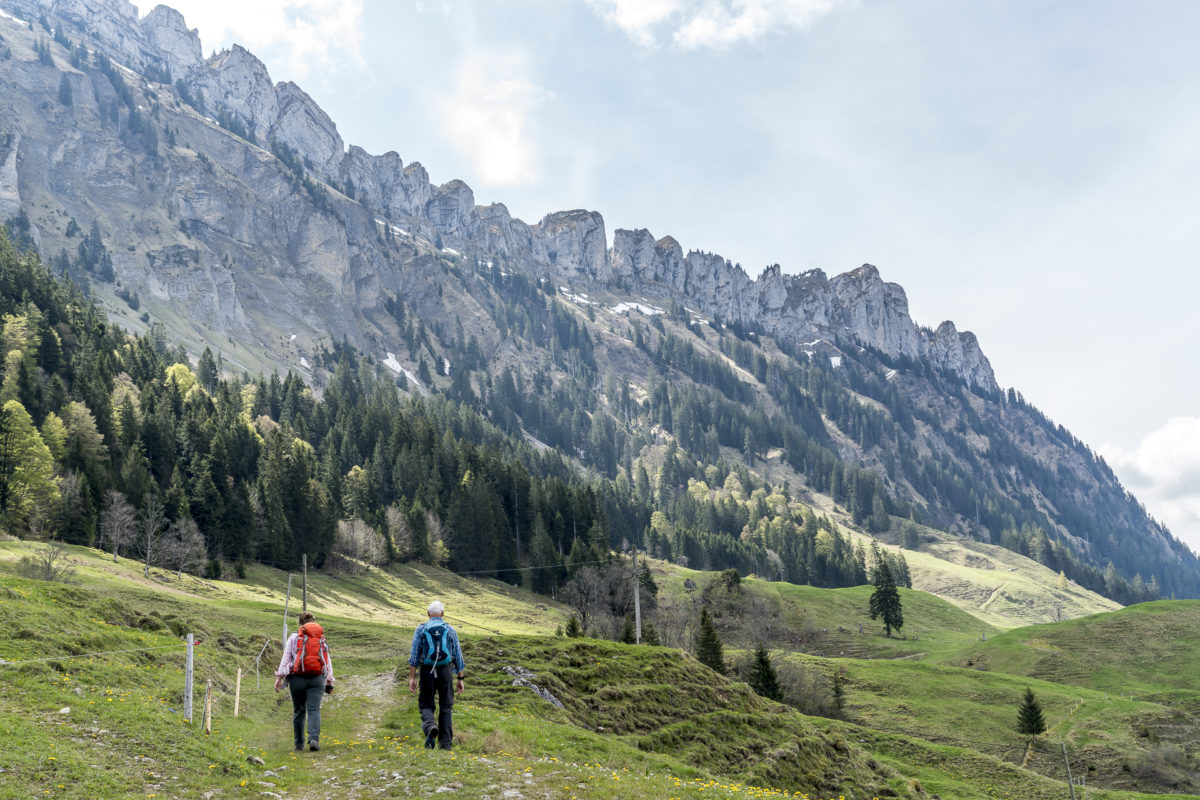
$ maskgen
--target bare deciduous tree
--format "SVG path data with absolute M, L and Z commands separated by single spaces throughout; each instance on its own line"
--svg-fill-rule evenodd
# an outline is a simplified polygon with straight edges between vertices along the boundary
M 603 576 L 599 570 L 592 566 L 585 566 L 577 570 L 575 575 L 565 584 L 562 597 L 579 615 L 584 634 L 588 634 L 601 604 L 605 589 Z
M 152 562 L 157 557 L 163 531 L 166 525 L 165 510 L 155 491 L 146 495 L 146 501 L 139 519 L 138 532 L 138 543 L 143 547 L 144 563 L 144 577 L 149 577 L 149 569 Z
M 118 559 L 119 548 L 132 544 L 136 537 L 137 514 L 120 491 L 110 490 L 105 493 L 105 506 L 100 519 L 100 528 L 102 544 L 111 548 L 114 562 Z
M 70 560 L 67 548 L 62 543 L 52 542 L 39 546 L 32 555 L 23 557 L 18 563 L 17 570 L 22 577 L 30 579 L 68 583 L 76 571 Z
M 406 561 L 413 557 L 413 534 L 411 525 L 406 515 L 395 506 L 388 506 L 385 510 L 385 523 L 395 551 L 396 557 L 401 560 Z
M 358 574 L 365 565 L 377 566 L 386 563 L 386 546 L 382 536 L 363 520 L 357 518 L 347 521 L 339 521 L 334 546 L 330 553 L 333 568 L 344 570 L 352 574 Z
M 175 569 L 177 573 L 177 577 L 181 578 L 184 571 L 195 574 L 207 564 L 207 550 L 204 537 L 193 519 L 186 517 L 171 524 L 162 540 L 161 547 L 161 558 L 163 565 Z

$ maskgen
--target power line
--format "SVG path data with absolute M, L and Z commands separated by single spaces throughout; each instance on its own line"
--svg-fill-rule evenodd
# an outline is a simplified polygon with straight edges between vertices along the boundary
M 571 569 L 581 566 L 606 564 L 611 563 L 612 559 L 600 559 L 590 561 L 556 564 L 521 566 L 457 572 L 433 565 L 427 565 L 456 576 L 467 576 L 513 572 L 522 572 L 530 570 L 553 569 Z M 253 563 L 289 570 L 293 569 L 296 565 L 260 559 L 255 559 Z M 329 577 L 337 578 L 342 576 L 329 574 Z

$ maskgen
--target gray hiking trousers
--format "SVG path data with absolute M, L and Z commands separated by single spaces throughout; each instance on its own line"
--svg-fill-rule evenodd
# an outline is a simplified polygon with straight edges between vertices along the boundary
M 325 682 L 323 675 L 319 673 L 313 676 L 290 675 L 288 679 L 288 684 L 293 704 L 294 745 L 297 750 L 305 745 L 304 732 L 306 715 L 307 716 L 308 742 L 319 742 L 320 730 L 320 706 L 324 692 Z

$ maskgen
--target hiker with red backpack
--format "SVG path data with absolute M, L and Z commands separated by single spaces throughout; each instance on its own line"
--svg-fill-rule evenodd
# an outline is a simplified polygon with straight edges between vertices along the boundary
M 429 619 L 415 630 L 409 658 L 409 690 L 418 694 L 418 705 L 421 716 L 426 748 L 439 747 L 444 750 L 451 750 L 453 741 L 452 714 L 455 692 L 463 693 L 465 668 L 456 630 L 444 621 L 444 604 L 434 600 L 427 609 Z M 435 721 L 435 694 L 438 710 Z
M 307 715 L 308 744 L 310 751 L 319 751 L 320 719 L 320 706 L 323 693 L 332 693 L 334 685 L 332 665 L 323 629 L 315 620 L 313 613 L 305 611 L 298 616 L 299 629 L 288 638 L 279 667 L 276 671 L 275 690 L 279 691 L 286 680 L 288 684 L 293 704 L 294 747 L 297 752 L 303 750 L 305 721 Z

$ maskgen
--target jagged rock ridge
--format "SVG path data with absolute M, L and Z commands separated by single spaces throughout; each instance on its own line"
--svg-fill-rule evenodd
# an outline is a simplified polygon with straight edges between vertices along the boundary
M 511 217 L 504 205 L 477 207 L 470 187 L 456 179 L 434 188 L 420 164 L 405 165 L 394 151 L 376 157 L 355 146 L 347 150 L 331 118 L 293 82 L 273 83 L 265 64 L 239 44 L 204 61 L 198 35 L 177 11 L 159 5 L 139 21 L 136 8 L 125 0 L 42 0 L 14 4 L 19 8 L 48 13 L 75 26 L 110 56 L 136 70 L 162 66 L 198 96 L 209 113 L 220 111 L 238 119 L 258 144 L 281 143 L 300 155 L 316 173 L 339 186 L 354 186 L 359 197 L 393 223 L 422 229 L 463 251 L 503 254 L 534 272 L 582 286 L 613 286 L 678 300 L 720 320 L 762 330 L 787 341 L 817 337 L 861 342 L 892 356 L 922 359 L 990 392 L 997 388 L 994 375 L 974 336 L 945 323 L 933 335 L 918 328 L 909 317 L 907 299 L 901 286 L 883 281 L 875 267 L 868 265 L 830 279 L 819 269 L 795 276 L 769 266 L 756 281 L 721 256 L 695 251 L 687 252 L 670 236 L 655 240 L 647 230 L 616 230 L 609 250 L 603 217 L 597 212 L 578 210 L 550 213 L 534 227 Z M 4 187 L 4 173 L 0 171 L 0 193 Z

